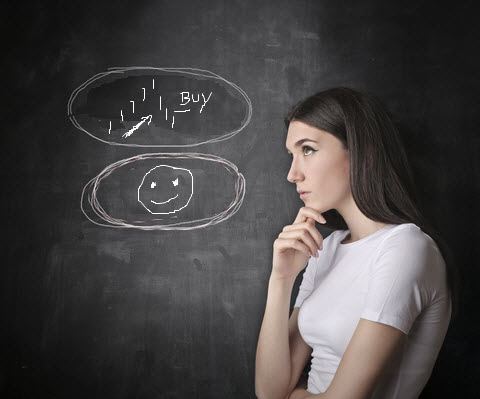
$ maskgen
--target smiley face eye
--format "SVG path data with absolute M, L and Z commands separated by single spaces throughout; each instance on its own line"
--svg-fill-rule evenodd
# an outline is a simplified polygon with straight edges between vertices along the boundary
M 172 181 L 172 182 L 174 186 L 178 186 L 179 179 L 177 178 L 176 180 Z
M 151 188 L 157 187 L 156 186 L 156 182 L 152 182 L 151 184 Z

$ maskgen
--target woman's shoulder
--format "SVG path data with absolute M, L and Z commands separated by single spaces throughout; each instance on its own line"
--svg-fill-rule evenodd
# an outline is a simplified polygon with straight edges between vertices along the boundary
M 435 241 L 417 225 L 413 223 L 397 224 L 388 232 L 379 246 L 379 252 L 378 256 L 386 255 L 390 255 L 402 260 L 406 263 L 422 263 L 426 266 L 433 267 L 444 266 L 444 262 L 443 257 Z
M 417 225 L 413 223 L 404 223 L 402 224 L 394 225 L 385 236 L 381 244 L 392 245 L 398 244 L 408 245 L 408 248 L 422 248 L 424 249 L 437 247 L 435 241 Z
M 418 286 L 423 288 L 424 292 L 429 293 L 429 298 L 439 297 L 439 295 L 446 296 L 447 289 L 447 273 L 446 264 L 441 252 L 435 241 L 419 227 L 411 222 L 406 224 L 396 225 L 384 240 L 380 247 L 375 261 L 372 265 L 372 272 L 379 276 L 395 276 L 398 286 L 404 284 L 405 287 Z

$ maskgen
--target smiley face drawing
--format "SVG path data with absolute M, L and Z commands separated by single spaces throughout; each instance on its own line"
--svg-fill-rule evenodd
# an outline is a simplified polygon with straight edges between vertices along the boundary
M 187 206 L 193 194 L 193 175 L 188 169 L 178 168 L 167 165 L 158 165 L 147 172 L 143 178 L 138 190 L 138 200 L 151 214 L 168 214 L 177 212 Z

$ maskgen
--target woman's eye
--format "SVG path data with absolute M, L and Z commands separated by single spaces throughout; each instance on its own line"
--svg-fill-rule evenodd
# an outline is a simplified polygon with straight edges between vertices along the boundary
M 308 146 L 304 146 L 304 147 L 301 148 L 304 150 L 304 155 L 308 155 L 307 156 L 314 152 L 315 152 L 317 151 L 312 148 Z M 305 154 L 305 150 L 311 151 L 311 153 L 307 154 Z
M 314 152 L 318 151 L 308 146 L 303 146 L 302 148 L 304 155 L 309 156 L 307 155 L 311 155 L 311 153 L 307 153 L 306 155 L 305 150 L 306 150 Z M 291 158 L 293 158 L 293 154 L 289 152 L 288 151 L 288 156 Z

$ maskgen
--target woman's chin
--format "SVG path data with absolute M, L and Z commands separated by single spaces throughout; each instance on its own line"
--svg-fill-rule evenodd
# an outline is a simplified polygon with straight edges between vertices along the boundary
M 326 212 L 325 207 L 321 204 L 310 199 L 311 200 L 307 199 L 303 200 L 304 204 L 310 208 L 311 208 L 321 213 Z

